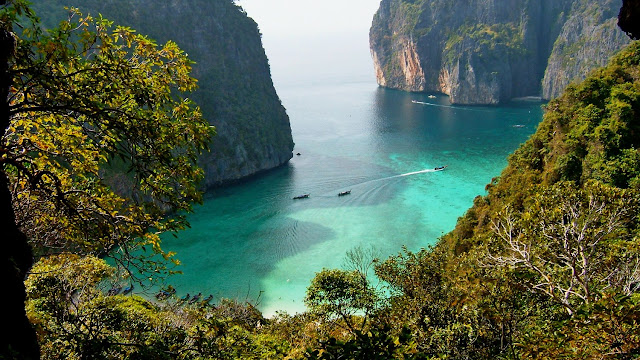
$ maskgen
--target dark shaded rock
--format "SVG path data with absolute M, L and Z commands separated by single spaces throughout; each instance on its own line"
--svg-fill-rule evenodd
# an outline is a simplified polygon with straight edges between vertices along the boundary
M 618 17 L 618 25 L 631 39 L 636 40 L 640 39 L 640 0 L 623 0 L 623 4 L 620 10 Z
M 209 153 L 201 157 L 200 165 L 205 169 L 205 186 L 210 187 L 237 180 L 286 163 L 292 156 L 293 143 L 289 119 L 272 83 L 268 61 L 263 48 L 257 24 L 232 0 L 173 0 L 160 2 L 148 0 L 36 0 L 32 6 L 49 27 L 65 17 L 64 6 L 75 6 L 85 13 L 100 14 L 118 24 L 131 27 L 161 43 L 171 40 L 175 41 L 195 62 L 192 75 L 198 79 L 199 88 L 192 97 L 202 109 L 205 118 L 216 127 L 217 135 L 212 140 Z

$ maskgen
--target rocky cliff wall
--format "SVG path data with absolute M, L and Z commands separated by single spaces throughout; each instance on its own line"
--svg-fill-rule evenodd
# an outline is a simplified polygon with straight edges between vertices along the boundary
M 571 81 L 583 78 L 590 69 L 604 64 L 613 53 L 628 43 L 628 39 L 614 26 L 619 4 L 614 0 L 469 0 L 454 2 L 446 0 L 382 0 L 379 10 L 374 17 L 370 33 L 370 44 L 377 80 L 381 86 L 409 91 L 440 92 L 449 95 L 453 103 L 466 104 L 495 104 L 524 96 L 541 96 L 547 99 L 556 95 Z
M 592 69 L 606 65 L 610 56 L 616 52 L 625 44 L 629 43 L 629 38 L 617 27 L 617 15 L 621 4 L 619 0 L 609 0 L 597 2 L 576 3 L 556 40 L 549 58 L 548 63 L 542 83 L 542 97 L 546 99 L 554 98 L 560 95 L 562 91 L 570 82 L 584 79 Z
M 293 143 L 289 119 L 277 95 L 272 83 L 268 61 L 261 43 L 261 37 L 256 23 L 238 6 L 231 0 L 172 0 L 166 1 L 138 0 L 34 0 L 34 7 L 45 23 L 52 24 L 65 16 L 63 6 L 75 6 L 94 15 L 99 13 L 118 24 L 129 26 L 161 43 L 173 39 L 195 62 L 192 75 L 198 79 L 199 88 L 192 96 L 202 109 L 205 117 L 216 127 L 217 133 L 210 146 L 211 151 L 201 157 L 201 164 L 205 171 L 205 186 L 209 187 L 240 179 L 284 164 L 292 157 Z

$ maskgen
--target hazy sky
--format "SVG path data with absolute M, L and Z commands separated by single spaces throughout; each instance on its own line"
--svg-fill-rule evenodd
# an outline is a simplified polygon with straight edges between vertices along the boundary
M 305 36 L 322 33 L 350 33 L 368 31 L 372 18 L 380 3 L 380 0 L 239 0 L 238 2 L 257 23 L 265 36 L 292 36 L 301 35 Z
M 236 2 L 243 7 L 249 16 L 256 21 L 262 34 L 262 42 L 270 62 L 272 77 L 277 88 L 290 84 L 296 84 L 330 80 L 334 79 L 370 81 L 375 84 L 375 77 L 369 49 L 368 33 L 374 15 L 380 4 L 379 0 L 240 0 Z

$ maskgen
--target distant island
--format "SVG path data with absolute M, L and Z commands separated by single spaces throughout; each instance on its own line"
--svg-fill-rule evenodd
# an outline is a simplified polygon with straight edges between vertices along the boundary
M 453 104 L 499 104 L 518 97 L 537 96 L 547 100 L 557 97 L 570 82 L 583 79 L 592 69 L 605 65 L 611 56 L 630 42 L 628 38 L 616 25 L 620 2 L 607 0 L 588 1 L 584 0 L 496 1 L 474 0 L 463 3 L 428 0 L 383 0 L 374 18 L 370 32 L 370 45 L 378 84 L 384 87 L 415 92 L 443 93 L 449 95 Z

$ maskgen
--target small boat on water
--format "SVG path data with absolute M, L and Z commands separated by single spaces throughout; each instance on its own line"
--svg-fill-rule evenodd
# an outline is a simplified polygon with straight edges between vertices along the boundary
M 446 166 L 440 166 L 433 169 L 436 171 L 441 171 L 445 169 L 448 165 L 444 165 Z
M 122 294 L 125 295 L 129 294 L 130 293 L 134 290 L 134 286 L 132 283 L 131 285 L 123 289 Z
M 293 197 L 294 200 L 299 199 L 304 199 L 309 198 L 310 194 L 304 194 L 300 195 Z
M 118 286 L 114 286 L 109 290 L 107 294 L 110 296 L 113 296 L 119 294 L 122 289 L 122 287 Z
M 213 299 L 213 295 L 210 294 L 207 298 L 203 299 L 201 302 L 202 305 L 208 305 L 211 301 Z
M 437 97 L 434 95 L 428 95 L 428 98 L 432 99 Z
M 188 301 L 189 304 L 192 304 L 198 301 L 200 298 L 202 294 L 200 293 L 198 293 L 198 294 L 192 297 L 191 300 Z
M 159 300 L 163 300 L 168 298 L 176 292 L 175 288 L 171 287 L 165 290 L 165 289 L 160 290 L 159 292 L 155 294 L 155 297 Z
M 338 196 L 342 196 L 349 195 L 351 192 L 351 190 L 346 191 L 340 192 L 339 191 Z

